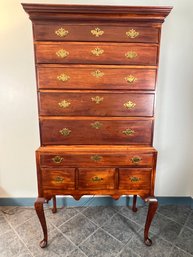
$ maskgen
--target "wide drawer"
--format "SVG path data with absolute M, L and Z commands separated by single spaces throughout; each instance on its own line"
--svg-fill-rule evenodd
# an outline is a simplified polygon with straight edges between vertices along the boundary
M 152 173 L 152 169 L 142 168 L 139 169 L 135 168 L 120 168 L 119 171 L 119 189 L 130 189 L 135 190 L 133 189 L 144 190 L 151 189 Z
M 78 171 L 78 189 L 88 189 L 93 190 L 98 189 L 102 190 L 107 189 L 114 189 L 115 187 L 115 169 L 111 168 L 97 168 L 93 169 L 87 168 L 80 168 Z
M 59 43 L 39 43 L 35 45 L 36 49 L 36 59 L 37 63 L 58 63 L 95 64 L 130 64 L 153 65 L 157 65 L 157 60 L 158 46 L 156 45 L 135 44 L 125 43 L 87 43 L 67 42 L 63 43 L 57 42 Z
M 69 152 L 67 153 L 58 151 L 54 153 L 40 153 L 40 167 L 63 167 L 67 166 L 80 167 L 113 166 L 135 166 L 140 167 L 144 166 L 151 167 L 153 166 L 154 157 L 154 153 L 144 153 L 139 150 L 135 152 L 130 151 L 128 152 L 123 152 L 105 153 L 101 150 L 93 152 L 91 148 L 89 153 L 83 153 Z
M 151 145 L 152 141 L 152 134 L 153 120 L 149 119 L 128 119 L 115 118 L 111 119 L 105 118 L 99 118 L 95 119 L 91 118 L 77 118 L 73 119 L 67 118 L 56 118 L 41 118 L 40 124 L 42 144 L 45 145 L 72 144 L 76 145 L 87 144 L 125 144 L 140 144 Z
M 93 25 L 88 25 L 74 24 L 76 25 L 68 24 L 35 24 L 34 27 L 34 36 L 35 40 L 59 41 L 104 41 L 127 42 L 145 42 L 158 43 L 159 39 L 159 30 L 156 28 L 150 27 L 128 26 L 130 25 L 124 26 L 115 26 Z
M 66 168 L 63 170 L 56 170 L 42 169 L 41 171 L 42 181 L 42 185 L 45 190 L 47 188 L 52 189 L 50 188 L 57 189 L 75 189 L 75 169 L 71 168 Z
M 84 92 L 79 91 L 71 92 L 58 92 L 55 91 L 51 92 L 43 92 L 39 93 L 39 97 L 40 115 L 44 115 L 73 116 L 153 116 L 154 97 L 154 93 L 139 93 L 115 92 L 109 92 L 101 91 L 96 93 L 95 91 L 91 92 L 90 91 Z
M 91 67 L 87 65 L 83 66 L 68 66 L 62 65 L 58 66 L 50 65 L 42 65 L 37 68 L 38 87 L 41 89 L 108 89 L 124 89 L 139 90 L 137 89 L 153 90 L 155 89 L 156 73 L 156 69 L 133 68 L 129 66 L 125 67 L 113 66 L 107 67 L 102 65 L 98 66 Z

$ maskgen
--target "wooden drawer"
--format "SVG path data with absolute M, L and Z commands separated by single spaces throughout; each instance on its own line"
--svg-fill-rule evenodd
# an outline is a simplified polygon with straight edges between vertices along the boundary
M 130 119 L 112 118 L 114 119 L 106 118 L 100 118 L 96 119 L 83 117 L 79 118 L 77 117 L 73 119 L 67 118 L 60 118 L 41 118 L 40 124 L 42 140 L 43 145 L 73 144 L 77 145 L 86 144 L 124 144 L 140 144 L 151 145 L 152 139 L 152 131 L 153 121 L 150 119 Z
M 154 157 L 153 153 L 141 153 L 140 151 L 136 152 L 105 153 L 101 151 L 97 151 L 93 152 L 92 153 L 90 149 L 90 153 L 80 153 L 70 152 L 66 153 L 62 152 L 51 153 L 51 154 L 44 153 L 40 155 L 40 166 L 43 167 L 60 167 L 69 166 L 78 167 L 82 167 L 111 166 L 132 166 L 136 167 L 140 166 L 152 167 L 153 163 L 153 157 Z
M 55 170 L 43 169 L 41 170 L 42 180 L 42 185 L 44 189 L 75 189 L 75 172 L 74 168 L 66 168 L 63 170 Z
M 151 188 L 152 169 L 142 168 L 139 169 L 135 168 L 120 168 L 119 171 L 119 189 L 142 190 L 147 190 Z
M 87 65 L 83 66 L 80 65 L 76 66 L 70 65 L 72 66 L 59 65 L 61 66 L 47 65 L 43 65 L 37 67 L 38 87 L 41 89 L 108 89 L 126 89 L 137 90 L 141 89 L 146 90 L 155 90 L 156 74 L 156 69 L 133 68 L 129 66 L 124 67 L 114 66 L 107 67 L 102 65 L 98 66 L 91 67 Z
M 103 41 L 126 42 L 140 42 L 159 43 L 159 31 L 157 28 L 149 27 L 130 26 L 129 24 L 126 26 L 115 26 L 117 25 L 111 26 L 97 25 L 65 24 L 36 24 L 34 27 L 34 34 L 35 40 L 45 41 Z
M 153 116 L 154 97 L 154 93 L 139 93 L 115 92 L 99 91 L 96 93 L 95 91 L 91 92 L 89 91 L 59 92 L 40 92 L 39 97 L 40 115 L 44 115 L 77 116 Z
M 123 43 L 119 44 L 115 43 L 85 43 L 69 42 L 61 43 L 40 43 L 36 44 L 36 59 L 37 63 L 58 63 L 95 64 L 130 64 L 153 65 L 157 65 L 157 58 L 158 46 L 156 45 L 137 44 Z
M 93 190 L 100 189 L 98 190 L 110 189 L 114 189 L 115 187 L 115 169 L 111 168 L 92 168 L 94 169 L 88 168 L 80 168 L 78 174 L 78 189 L 88 189 Z

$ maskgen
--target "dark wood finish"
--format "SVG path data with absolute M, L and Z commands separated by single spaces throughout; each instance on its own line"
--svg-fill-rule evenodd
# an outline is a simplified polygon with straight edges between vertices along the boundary
M 39 24 L 35 25 L 35 32 L 34 36 L 36 41 L 59 41 L 93 41 L 102 42 L 106 41 L 106 42 L 110 41 L 117 42 L 136 42 L 159 43 L 159 29 L 152 27 L 144 27 L 134 26 L 127 24 L 127 26 L 113 26 L 97 24 L 90 25 L 78 24 L 59 23 L 57 24 Z M 140 34 L 136 37 L 129 37 L 126 33 L 131 30 L 135 30 L 135 31 Z M 69 32 L 64 36 L 57 35 L 56 31 L 60 29 L 62 28 Z M 94 35 L 90 32 L 95 29 L 98 28 L 104 33 L 101 35 Z
M 149 203 L 149 208 L 144 233 L 144 241 L 146 245 L 151 245 L 151 241 L 148 236 L 150 226 L 157 208 L 157 201 L 154 196 L 154 192 L 157 152 L 152 146 L 154 114 L 154 98 L 159 56 L 161 26 L 165 18 L 171 11 L 171 7 L 157 7 L 73 5 L 22 4 L 33 24 L 34 45 L 37 82 L 40 125 L 41 146 L 36 152 L 37 173 L 38 181 L 38 198 L 35 204 L 35 208 L 43 230 L 44 238 L 39 245 L 44 248 L 47 244 L 47 230 L 43 207 L 44 202 L 53 199 L 53 212 L 56 212 L 56 195 L 71 195 L 78 201 L 82 195 L 110 195 L 116 200 L 122 195 L 133 195 L 133 211 L 137 210 L 136 205 L 137 195 Z M 103 31 L 96 35 L 96 31 Z M 130 30 L 130 35 L 125 34 Z M 60 49 L 63 55 L 59 54 Z M 94 34 L 90 30 L 95 30 Z
M 100 145 L 102 144 L 117 145 L 121 144 L 124 145 L 126 144 L 151 145 L 152 137 L 151 130 L 152 132 L 153 121 L 150 119 L 135 119 L 131 120 L 119 119 L 104 119 L 97 117 L 95 120 L 95 116 L 93 120 L 91 118 L 84 120 L 81 118 L 70 119 L 58 118 L 57 119 L 51 118 L 42 118 L 40 124 L 42 139 L 42 145 L 60 145 L 64 144 L 67 145 L 72 144 L 77 145 L 84 144 L 89 145 L 96 144 Z M 66 130 L 71 131 L 69 135 L 65 136 L 60 133 L 64 129 L 68 129 Z M 127 135 L 122 132 L 126 132 L 127 128 L 133 131 L 133 134 Z M 92 126 L 100 127 L 98 129 Z
M 58 63 L 86 64 L 125 64 L 138 65 L 136 64 L 145 65 L 157 65 L 158 45 L 153 45 L 125 43 L 117 44 L 119 43 L 97 43 L 67 42 L 63 43 L 59 42 L 53 43 L 41 43 L 43 42 L 35 44 L 36 53 L 36 57 L 37 63 Z M 61 50 L 68 52 L 67 56 L 62 58 L 57 55 L 57 52 Z M 105 51 L 97 56 L 91 52 L 98 48 Z M 132 58 L 127 58 L 125 55 L 129 52 L 133 52 L 137 54 L 137 56 Z
M 91 67 L 87 65 L 81 66 L 83 65 L 57 65 L 57 66 L 49 64 L 43 65 L 37 67 L 37 73 L 38 85 L 40 89 L 55 89 L 59 90 L 66 89 L 96 89 L 100 90 L 102 89 L 111 90 L 116 89 L 125 90 L 155 90 L 156 72 L 158 70 L 151 68 L 146 68 L 135 66 L 136 67 L 128 66 L 115 66 L 95 65 Z M 57 78 L 63 74 L 67 76 L 67 80 L 62 81 Z M 97 78 L 96 75 L 92 75 L 97 71 L 102 75 Z M 126 79 L 130 76 L 130 81 Z
M 153 116 L 154 97 L 154 93 L 146 93 L 148 94 L 141 93 L 113 92 L 105 92 L 97 91 L 90 92 L 77 91 L 73 92 L 40 92 L 39 97 L 40 115 L 53 116 L 53 115 L 60 116 L 85 116 L 85 112 L 89 116 L 128 116 L 126 117 L 133 116 Z M 62 105 L 63 101 L 67 102 L 67 105 Z M 131 104 L 127 106 L 127 103 Z

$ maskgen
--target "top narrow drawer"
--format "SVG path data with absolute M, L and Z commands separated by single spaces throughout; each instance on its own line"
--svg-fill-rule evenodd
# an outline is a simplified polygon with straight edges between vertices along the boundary
M 159 41 L 159 29 L 151 27 L 127 26 L 119 26 L 89 25 L 85 25 L 53 24 L 47 25 L 49 24 L 38 24 L 34 26 L 34 34 L 35 40 L 40 41 L 97 41 L 101 41 L 126 42 L 137 42 L 158 43 Z

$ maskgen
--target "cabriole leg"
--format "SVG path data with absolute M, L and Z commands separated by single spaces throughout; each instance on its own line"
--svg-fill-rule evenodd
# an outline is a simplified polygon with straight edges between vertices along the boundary
M 147 246 L 151 246 L 152 244 L 151 238 L 150 240 L 148 236 L 149 232 L 149 229 L 152 221 L 156 212 L 158 206 L 158 202 L 156 198 L 154 197 L 150 197 L 144 200 L 149 203 L 148 213 L 147 215 L 145 227 L 144 234 L 144 242 Z
M 137 200 L 137 195 L 133 195 L 133 203 L 132 210 L 133 212 L 137 212 L 136 204 Z
M 43 206 L 44 202 L 45 204 L 45 199 L 43 198 L 37 198 L 36 202 L 34 204 L 35 209 L 41 225 L 43 232 L 44 237 L 42 241 L 40 242 L 40 246 L 41 248 L 45 248 L 47 245 L 48 236 L 47 233 L 47 227 L 45 217 Z
M 56 196 L 53 196 L 53 205 L 52 212 L 55 213 L 57 212 L 56 200 Z

